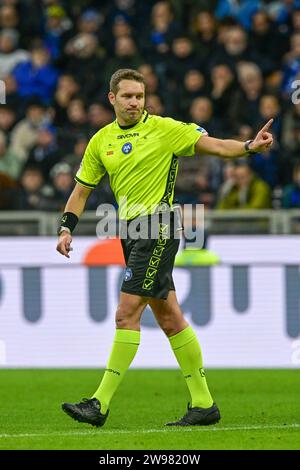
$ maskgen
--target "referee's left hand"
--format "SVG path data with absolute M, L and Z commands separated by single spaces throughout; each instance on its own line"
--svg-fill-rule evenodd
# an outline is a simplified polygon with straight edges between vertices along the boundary
M 71 246 L 72 240 L 72 236 L 67 231 L 63 231 L 59 237 L 56 249 L 59 253 L 67 257 L 68 258 L 70 258 L 69 252 L 73 250 L 73 249 Z

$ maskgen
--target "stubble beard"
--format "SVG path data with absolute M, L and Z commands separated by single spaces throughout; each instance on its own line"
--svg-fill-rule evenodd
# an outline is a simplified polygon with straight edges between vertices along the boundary
M 130 111 L 124 110 L 122 114 L 122 117 L 125 122 L 129 125 L 136 124 L 141 118 L 143 111 L 144 110 L 136 109 L 134 113 L 131 114 Z

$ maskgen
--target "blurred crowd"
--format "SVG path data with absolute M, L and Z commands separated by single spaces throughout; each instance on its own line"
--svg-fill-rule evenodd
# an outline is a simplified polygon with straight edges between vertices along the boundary
M 107 98 L 110 75 L 119 68 L 136 68 L 145 76 L 147 87 L 146 109 L 151 113 L 199 124 L 213 137 L 249 140 L 269 118 L 274 117 L 273 131 L 275 144 L 268 153 L 255 155 L 232 162 L 205 155 L 181 159 L 176 188 L 176 198 L 181 203 L 204 203 L 207 209 L 270 208 L 300 208 L 300 0 L 146 0 L 75 0 L 71 2 L 54 0 L 1 0 L 0 5 L 0 82 L 6 93 L 6 102 L 1 96 L 0 113 L 0 210 L 62 210 L 74 186 L 74 177 L 88 141 L 94 133 L 115 119 Z M 115 203 L 106 176 L 88 200 L 87 209 L 93 210 L 102 202 Z

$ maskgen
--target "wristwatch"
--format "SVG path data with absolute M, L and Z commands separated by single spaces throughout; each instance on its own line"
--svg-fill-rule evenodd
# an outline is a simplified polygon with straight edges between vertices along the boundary
M 249 146 L 253 141 L 253 139 L 249 139 L 251 140 L 247 140 L 244 145 L 245 149 L 246 152 L 250 154 L 254 154 L 258 152 L 255 151 L 250 149 Z
M 57 233 L 59 237 L 59 234 L 60 236 L 62 232 L 65 231 L 69 233 L 71 236 L 71 232 L 69 228 L 64 226 L 60 226 Z

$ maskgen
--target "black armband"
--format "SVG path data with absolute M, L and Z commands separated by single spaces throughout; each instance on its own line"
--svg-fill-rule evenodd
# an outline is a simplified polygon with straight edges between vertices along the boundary
M 70 212 L 65 212 L 62 217 L 61 219 L 60 226 L 58 230 L 58 234 L 63 231 L 62 228 L 66 228 L 69 229 L 70 233 L 72 233 L 76 226 L 79 220 L 77 216 L 74 213 Z

